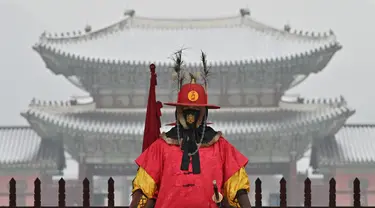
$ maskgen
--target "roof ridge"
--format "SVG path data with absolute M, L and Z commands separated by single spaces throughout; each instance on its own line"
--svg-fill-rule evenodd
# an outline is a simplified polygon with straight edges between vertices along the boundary
M 15 129 L 29 129 L 33 130 L 32 129 L 30 126 L 26 125 L 7 125 L 5 126 L 0 126 L 0 130 Z
M 338 108 L 345 107 L 349 110 L 352 110 L 347 106 L 347 102 L 342 95 L 334 97 L 316 98 L 309 98 L 298 96 L 296 97 L 296 101 L 288 101 L 282 100 L 281 102 L 285 104 L 296 104 L 302 106 L 308 104 L 327 105 L 331 105 L 331 107 Z M 79 107 L 90 105 L 90 107 L 93 103 L 93 100 L 88 103 L 80 103 L 79 99 L 72 98 L 68 100 L 45 100 L 33 98 L 29 103 L 29 107 Z M 272 107 L 252 107 L 224 107 L 220 109 L 214 110 L 209 110 L 212 112 L 225 112 L 229 111 L 234 112 L 242 111 L 251 112 L 264 112 L 287 111 L 301 111 L 301 109 L 295 109 L 288 107 L 284 106 Z M 138 107 L 136 108 L 88 108 L 90 109 L 83 108 L 79 111 L 75 111 L 76 113 L 90 111 L 94 112 L 111 113 L 142 113 L 146 112 L 146 108 Z M 175 109 L 166 107 L 161 109 L 162 111 L 166 112 L 171 111 L 171 113 Z M 313 109 L 309 111 L 316 111 L 316 109 Z
M 344 127 L 351 128 L 360 128 L 358 127 L 365 128 L 375 128 L 375 123 L 348 123 L 344 125 Z
M 310 31 L 298 30 L 291 30 L 289 25 L 284 25 L 284 29 L 279 29 L 258 21 L 250 17 L 250 10 L 243 8 L 239 10 L 239 14 L 234 16 L 203 18 L 157 18 L 137 16 L 135 14 L 135 10 L 127 10 L 123 13 L 125 17 L 116 22 L 105 27 L 100 28 L 92 32 L 92 27 L 88 24 L 83 31 L 76 31 L 61 33 L 60 34 L 54 33 L 54 35 L 45 31 L 40 36 L 40 42 L 55 43 L 67 43 L 84 41 L 96 39 L 116 32 L 122 31 L 130 27 L 136 28 L 151 29 L 193 29 L 226 28 L 244 26 L 269 35 L 277 35 L 297 39 L 310 41 L 313 40 L 321 40 L 331 38 L 336 39 L 333 31 L 324 32 L 318 33 Z M 202 24 L 205 20 L 208 24 Z M 235 22 L 231 20 L 239 19 Z M 199 25 L 195 23 L 200 22 Z M 214 21 L 219 23 L 213 23 Z M 185 25 L 182 23 L 188 23 Z
M 280 104 L 290 105 L 297 108 L 297 104 L 299 108 L 300 107 L 308 109 L 310 107 L 317 108 L 315 107 L 322 108 L 340 108 L 345 107 L 350 111 L 354 110 L 347 106 L 348 105 L 346 100 L 342 95 L 333 97 L 328 97 L 320 98 L 322 97 L 315 98 L 311 98 L 305 97 L 298 95 L 287 95 L 283 96 L 280 102 Z M 292 98 L 293 100 L 289 99 Z
M 89 105 L 93 103 L 91 100 L 89 103 L 80 103 L 80 100 L 76 98 L 72 97 L 71 99 L 65 100 L 45 100 L 33 98 L 30 102 L 29 105 L 29 107 L 65 107 L 76 106 L 80 106 Z M 91 96 L 86 96 L 89 97 Z
M 313 98 L 303 97 L 299 97 L 300 101 L 304 104 L 322 104 L 333 105 L 346 106 L 347 104 L 347 102 L 343 95 L 338 95 L 340 96 L 330 97 L 323 97 Z
M 240 112 L 238 111 L 247 112 L 264 112 L 287 111 L 302 111 L 299 109 L 288 108 L 283 106 L 273 107 L 247 107 L 223 107 L 219 109 L 213 109 L 209 112 L 228 112 L 226 111 L 235 112 Z M 65 100 L 45 100 L 37 99 L 33 98 L 30 103 L 28 107 L 70 107 L 90 105 L 93 103 L 84 103 L 82 104 L 76 102 L 78 101 L 74 99 L 63 101 Z M 76 113 L 89 111 L 93 112 L 108 113 L 146 113 L 146 107 L 137 107 L 135 108 L 99 108 L 81 109 L 81 111 L 75 111 Z M 316 102 L 312 104 L 332 104 L 341 103 L 339 99 L 344 97 L 333 97 L 331 98 L 322 99 L 318 98 L 316 99 L 314 98 L 305 102 L 307 100 L 303 100 L 303 102 L 297 100 L 296 102 L 281 101 L 286 104 L 293 103 L 301 105 L 310 104 L 309 102 Z M 163 107 L 160 111 L 168 113 L 169 111 L 172 112 L 176 109 L 168 107 Z M 343 107 L 347 105 L 337 105 L 336 108 Z M 314 109 L 310 111 L 317 111 Z
M 52 106 L 59 106 L 64 107 L 73 105 L 71 100 L 63 101 L 65 100 L 45 100 L 33 98 L 30 102 L 29 105 L 29 107 L 43 107 Z
M 201 17 L 185 18 L 181 18 L 163 17 L 154 17 L 138 16 L 131 16 L 137 19 L 142 19 L 156 21 L 175 21 L 188 22 L 192 21 L 196 22 L 201 21 L 219 21 L 228 19 L 232 19 L 237 18 L 243 16 L 238 14 L 236 15 L 226 16 L 218 17 L 220 16 L 214 17 Z M 129 10 L 134 12 L 135 15 L 135 11 L 134 10 Z
M 293 38 L 311 41 L 312 40 L 322 40 L 331 38 L 336 39 L 336 36 L 332 29 L 329 30 L 324 32 L 317 32 L 300 29 L 291 29 L 291 27 L 289 24 L 285 24 L 283 30 L 266 24 L 253 18 L 250 18 L 250 15 L 248 15 L 248 18 L 244 19 L 244 24 L 247 26 L 260 32 L 264 32 L 269 34 L 271 33 L 275 34 L 275 33 L 279 34 Z

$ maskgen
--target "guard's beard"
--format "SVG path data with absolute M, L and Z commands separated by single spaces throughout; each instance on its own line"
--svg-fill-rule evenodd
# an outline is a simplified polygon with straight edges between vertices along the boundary
M 192 109 L 186 109 L 182 111 L 183 117 L 185 121 L 188 128 L 189 129 L 194 129 L 198 127 L 197 123 L 198 123 L 200 116 L 201 111 L 200 110 Z

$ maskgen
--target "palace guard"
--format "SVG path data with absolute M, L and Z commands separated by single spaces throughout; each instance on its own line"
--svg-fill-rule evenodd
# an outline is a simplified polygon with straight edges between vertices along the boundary
M 136 160 L 139 169 L 133 181 L 133 197 L 130 207 L 186 208 L 242 207 L 247 208 L 251 207 L 248 195 L 250 184 L 245 168 L 248 159 L 226 140 L 221 133 L 207 125 L 208 109 L 219 109 L 219 106 L 208 104 L 207 85 L 207 78 L 209 74 L 207 67 L 205 55 L 202 51 L 203 68 L 201 74 L 203 84 L 197 84 L 197 77 L 190 73 L 190 83 L 184 85 L 185 73 L 182 68 L 181 50 L 176 55 L 174 71 L 175 70 L 178 89 L 178 97 L 176 103 L 164 103 L 167 105 L 176 107 L 175 115 L 176 121 L 173 128 L 160 136 L 154 135 L 160 131 L 160 102 L 156 102 L 155 93 L 156 78 L 154 65 L 149 66 L 152 71 L 149 100 L 147 110 L 143 152 Z M 146 199 L 146 203 L 141 205 L 142 199 Z

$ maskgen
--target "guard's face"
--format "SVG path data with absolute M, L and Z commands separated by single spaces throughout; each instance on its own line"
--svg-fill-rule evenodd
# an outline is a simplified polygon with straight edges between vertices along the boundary
M 189 107 L 184 107 L 182 111 L 183 115 L 184 118 L 189 129 L 196 128 L 198 126 L 197 124 L 200 118 L 200 116 L 201 110 L 199 108 Z

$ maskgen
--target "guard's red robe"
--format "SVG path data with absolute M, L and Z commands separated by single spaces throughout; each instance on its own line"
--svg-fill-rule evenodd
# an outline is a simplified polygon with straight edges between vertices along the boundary
M 203 146 L 199 149 L 201 172 L 200 174 L 192 174 L 192 166 L 190 162 L 189 171 L 184 171 L 180 170 L 182 152 L 179 145 L 172 143 L 176 141 L 168 138 L 161 138 L 157 140 L 135 160 L 139 167 L 140 167 L 136 177 L 133 182 L 133 191 L 141 189 L 148 198 L 157 196 L 155 208 L 182 208 L 186 207 L 203 208 L 216 208 L 217 206 L 211 198 L 214 194 L 213 187 L 213 180 L 216 180 L 220 192 L 226 197 L 232 206 L 238 206 L 235 197 L 238 190 L 243 189 L 249 190 L 249 182 L 248 177 L 244 168 L 248 161 L 248 159 L 226 140 L 220 135 L 209 145 Z

